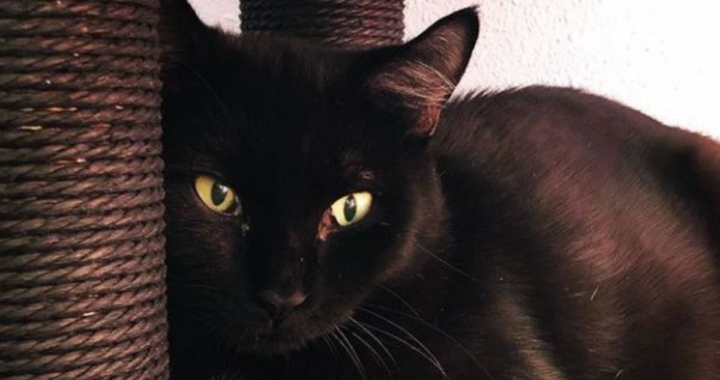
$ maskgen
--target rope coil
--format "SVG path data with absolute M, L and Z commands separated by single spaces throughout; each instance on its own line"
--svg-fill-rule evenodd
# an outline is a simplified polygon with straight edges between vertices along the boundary
M 121 380 L 167 379 L 164 241 L 162 236 L 163 220 L 162 162 L 160 155 L 159 47 L 157 43 L 158 0 L 26 0 L 0 2 L 0 380 Z
M 404 7 L 403 0 L 241 0 L 241 25 L 243 32 L 284 35 L 314 40 L 328 46 L 338 48 L 366 48 L 401 44 L 404 30 L 403 11 Z

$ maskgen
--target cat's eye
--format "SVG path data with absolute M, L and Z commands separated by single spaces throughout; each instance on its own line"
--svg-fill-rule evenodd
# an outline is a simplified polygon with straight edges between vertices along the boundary
M 198 175 L 195 180 L 195 190 L 198 196 L 205 205 L 213 211 L 224 214 L 235 215 L 240 215 L 242 211 L 240 202 L 235 191 L 231 188 L 217 179 L 207 175 Z
M 345 196 L 335 201 L 330 208 L 331 214 L 337 223 L 343 227 L 349 226 L 358 222 L 365 218 L 369 212 L 373 202 L 373 195 L 369 192 L 357 192 Z

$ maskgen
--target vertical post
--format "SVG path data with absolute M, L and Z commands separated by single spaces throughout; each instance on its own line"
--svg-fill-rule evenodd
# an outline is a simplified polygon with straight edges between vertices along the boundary
M 398 44 L 402 42 L 404 28 L 403 15 L 404 5 L 402 0 L 240 0 L 241 14 L 241 27 L 243 32 L 286 35 L 314 40 L 324 45 L 337 48 L 359 49 Z
M 156 0 L 0 0 L 0 380 L 36 380 L 167 379 L 164 251 L 160 132 L 157 27 L 159 9 Z

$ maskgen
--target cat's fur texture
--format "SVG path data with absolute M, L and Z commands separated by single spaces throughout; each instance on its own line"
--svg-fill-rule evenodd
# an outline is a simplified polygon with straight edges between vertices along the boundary
M 479 20 L 472 9 L 446 17 L 408 45 L 361 52 L 327 51 L 298 41 L 224 34 L 203 26 L 186 3 L 164 0 L 164 143 L 166 166 L 171 364 L 173 380 L 243 379 L 258 380 L 396 379 L 561 380 L 619 379 L 632 380 L 720 380 L 720 293 L 718 225 L 720 221 L 720 148 L 707 138 L 669 127 L 613 101 L 571 89 L 536 87 L 471 95 L 446 103 L 466 67 L 477 36 Z M 320 233 L 325 211 L 335 199 L 359 189 L 373 192 L 377 200 L 368 216 L 354 228 Z M 236 189 L 244 205 L 242 217 L 222 215 L 203 207 L 192 187 L 197 173 L 213 174 Z M 257 297 L 262 290 L 284 297 L 301 294 L 307 300 L 275 321 Z

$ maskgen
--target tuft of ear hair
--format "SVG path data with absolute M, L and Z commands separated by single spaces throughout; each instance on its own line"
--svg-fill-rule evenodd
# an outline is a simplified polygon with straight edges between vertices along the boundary
M 434 133 L 443 107 L 455 89 L 467 67 L 479 33 L 479 19 L 475 8 L 467 8 L 456 12 L 438 21 L 416 38 L 407 43 L 384 52 L 380 65 L 372 71 L 366 84 L 371 94 L 378 96 L 384 101 L 389 101 L 392 105 L 411 110 L 416 120 L 414 133 L 423 137 L 429 137 Z

